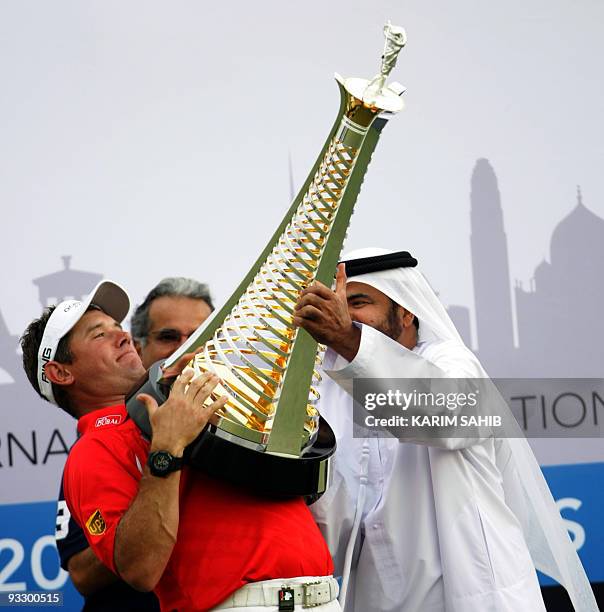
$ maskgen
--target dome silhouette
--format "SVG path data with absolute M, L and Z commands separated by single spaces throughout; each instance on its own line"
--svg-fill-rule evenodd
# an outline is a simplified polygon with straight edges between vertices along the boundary
M 550 244 L 550 260 L 553 266 L 567 267 L 569 265 L 579 265 L 584 268 L 596 265 L 600 266 L 604 258 L 604 220 L 587 208 L 583 203 L 580 189 L 578 187 L 577 198 L 577 205 L 565 218 L 561 220 L 553 232 Z
M 540 289 L 544 287 L 549 287 L 550 283 L 551 275 L 551 265 L 544 258 L 536 268 L 534 274 L 534 278 L 535 288 Z

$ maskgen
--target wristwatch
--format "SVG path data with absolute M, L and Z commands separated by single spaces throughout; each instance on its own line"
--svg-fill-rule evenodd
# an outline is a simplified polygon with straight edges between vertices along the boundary
M 155 476 L 164 477 L 173 472 L 181 469 L 183 464 L 183 457 L 175 457 L 169 452 L 160 450 L 151 452 L 148 457 L 147 464 L 149 466 L 151 474 Z

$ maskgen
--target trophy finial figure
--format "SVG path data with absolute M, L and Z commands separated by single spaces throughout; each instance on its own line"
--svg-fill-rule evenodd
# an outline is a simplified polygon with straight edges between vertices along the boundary
M 388 20 L 383 29 L 385 39 L 384 48 L 381 58 L 380 72 L 370 81 L 364 79 L 350 78 L 341 81 L 348 91 L 367 106 L 387 112 L 394 113 L 401 111 L 404 105 L 400 96 L 404 93 L 405 89 L 401 84 L 395 83 L 386 84 L 386 81 L 396 64 L 399 53 L 407 41 L 405 30 L 401 27 L 392 24 Z
M 389 76 L 396 63 L 400 51 L 405 44 L 407 39 L 405 31 L 402 27 L 393 25 L 388 21 L 383 28 L 385 38 L 384 51 L 382 57 L 381 74 L 385 79 Z

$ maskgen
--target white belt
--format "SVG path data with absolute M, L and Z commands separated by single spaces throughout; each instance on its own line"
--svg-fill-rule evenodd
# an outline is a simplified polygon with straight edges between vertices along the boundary
M 322 576 L 320 577 L 308 577 L 281 579 L 262 581 L 248 584 L 234 592 L 222 602 L 211 610 L 217 610 L 235 607 L 254 606 L 279 606 L 279 592 L 284 589 L 293 590 L 294 604 L 301 604 L 303 608 L 310 608 L 331 602 L 337 598 L 339 589 L 337 581 L 331 576 Z

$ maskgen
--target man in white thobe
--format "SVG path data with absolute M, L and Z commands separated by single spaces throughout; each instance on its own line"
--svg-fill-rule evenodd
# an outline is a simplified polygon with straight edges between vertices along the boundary
M 293 320 L 328 348 L 323 368 L 327 376 L 321 389 L 320 411 L 333 428 L 338 442 L 331 487 L 311 508 L 333 554 L 336 572 L 343 574 L 343 604 L 348 612 L 532 612 L 545 610 L 534 566 L 565 583 L 577 610 L 597 610 L 594 598 L 550 495 L 525 440 L 498 440 L 492 437 L 416 439 L 412 442 L 377 436 L 353 438 L 352 380 L 356 378 L 481 378 L 486 376 L 476 357 L 466 348 L 441 304 L 419 271 L 412 267 L 418 263 L 406 252 L 391 254 L 382 250 L 366 249 L 347 256 L 347 266 L 354 275 L 348 282 L 343 264 L 339 266 L 335 292 L 317 282 L 302 293 Z M 547 513 L 545 527 L 534 518 Z

